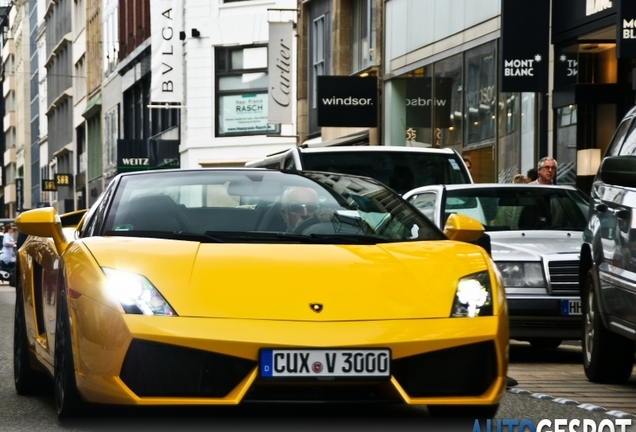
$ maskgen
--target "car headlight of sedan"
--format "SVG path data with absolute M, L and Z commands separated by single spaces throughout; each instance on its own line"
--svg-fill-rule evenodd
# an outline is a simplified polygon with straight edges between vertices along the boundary
M 546 285 L 541 264 L 538 262 L 498 262 L 496 264 L 502 276 L 505 287 L 542 287 Z
M 490 278 L 487 271 L 482 272 L 476 273 L 461 278 L 458 283 L 453 306 L 451 313 L 451 317 L 464 317 L 493 316 L 492 293 Z
M 176 316 L 176 313 L 164 298 L 148 279 L 141 275 L 109 268 L 102 268 L 107 280 L 107 290 L 113 298 L 119 302 L 127 314 L 161 315 Z

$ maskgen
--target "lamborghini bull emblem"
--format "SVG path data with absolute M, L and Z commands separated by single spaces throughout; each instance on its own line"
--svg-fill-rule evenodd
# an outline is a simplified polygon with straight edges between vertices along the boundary
M 320 303 L 310 303 L 310 306 L 311 310 L 317 313 L 319 313 L 322 311 L 323 307 L 324 306 Z

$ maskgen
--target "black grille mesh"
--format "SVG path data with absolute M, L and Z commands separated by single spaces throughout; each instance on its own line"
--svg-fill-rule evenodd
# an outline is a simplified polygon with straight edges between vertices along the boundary
M 138 397 L 206 397 L 220 398 L 225 396 L 236 387 L 255 366 L 257 362 L 231 356 L 142 340 L 133 340 L 126 355 L 120 374 L 122 380 Z
M 410 397 L 478 396 L 482 394 L 491 386 L 497 375 L 497 366 L 495 346 L 492 341 L 473 344 L 427 353 L 395 360 L 392 364 L 392 374 Z
M 579 260 L 575 261 L 552 261 L 548 263 L 550 279 L 551 290 L 553 294 L 566 294 L 568 293 L 578 295 L 579 293 Z

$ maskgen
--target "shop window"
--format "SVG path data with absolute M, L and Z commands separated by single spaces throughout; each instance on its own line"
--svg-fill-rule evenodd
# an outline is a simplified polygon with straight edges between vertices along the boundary
M 585 42 L 564 46 L 559 46 L 555 47 L 554 78 L 556 88 L 579 83 L 585 84 L 602 83 L 617 83 L 618 77 L 618 63 L 616 57 L 616 46 L 614 41 L 585 41 Z
M 433 98 L 432 75 L 433 68 L 430 65 L 425 67 L 419 68 L 410 73 L 404 75 L 405 107 L 405 118 L 406 138 L 410 145 L 418 146 L 433 147 L 435 143 L 433 135 L 432 118 L 433 120 Z
M 495 47 L 495 42 L 480 46 L 466 53 L 465 67 L 466 79 L 465 100 L 466 106 L 465 113 L 466 121 L 465 126 L 466 146 L 475 145 L 494 140 L 495 134 L 496 105 L 497 99 L 496 71 L 497 65 Z
M 116 166 L 117 146 L 117 141 L 119 138 L 119 107 L 118 105 L 105 113 L 104 118 L 104 164 L 106 168 L 112 168 Z
M 434 64 L 435 82 L 433 91 L 434 95 L 434 123 L 436 133 L 434 147 L 450 147 L 455 148 L 459 151 L 461 150 L 463 122 L 463 91 L 462 81 L 463 77 L 462 58 L 461 54 L 438 62 Z
M 558 184 L 575 184 L 576 178 L 576 167 L 575 163 L 576 159 L 577 141 L 577 120 L 579 112 L 578 105 L 570 105 L 556 109 L 557 124 L 555 156 L 559 162 L 556 180 Z M 586 115 L 586 110 L 583 110 L 584 117 L 587 117 L 591 125 L 595 123 L 593 110 L 588 109 Z M 586 140 L 581 136 L 582 141 Z M 589 128 L 591 133 L 593 128 Z
M 569 106 L 557 109 L 559 127 L 564 127 L 574 125 L 577 123 L 577 112 L 576 105 L 569 105 Z
M 306 92 L 308 111 L 308 136 L 318 136 L 320 132 L 320 127 L 318 126 L 317 91 L 317 77 L 321 75 L 329 75 L 331 71 L 331 33 L 330 16 L 331 0 L 314 0 L 306 3 L 307 19 L 306 23 L 308 32 L 307 45 L 307 81 Z
M 352 57 L 351 61 L 352 67 L 352 73 L 357 72 L 373 65 L 375 61 L 375 36 L 376 32 L 375 25 L 375 0 L 352 0 L 352 22 L 351 47 Z
M 251 46 L 235 48 L 217 48 L 215 53 L 216 65 L 216 105 L 217 111 L 216 136 L 234 136 L 268 134 L 280 133 L 278 125 L 268 124 L 268 85 L 267 62 L 267 46 Z

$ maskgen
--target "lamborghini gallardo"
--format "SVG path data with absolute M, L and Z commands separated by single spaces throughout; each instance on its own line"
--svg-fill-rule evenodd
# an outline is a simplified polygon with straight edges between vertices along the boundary
M 59 215 L 52 206 L 25 211 L 15 220 L 19 231 L 27 236 L 17 255 L 14 355 L 15 388 L 19 394 L 28 394 L 53 379 L 58 416 L 69 417 L 94 404 L 133 405 L 235 405 L 250 401 L 391 402 L 426 406 L 432 414 L 474 412 L 475 417 L 493 417 L 505 390 L 508 361 L 508 317 L 501 277 L 485 249 L 470 243 L 483 234 L 483 225 L 467 216 L 451 215 L 442 231 L 391 189 L 370 178 L 324 172 L 285 171 L 242 168 L 150 171 L 119 174 L 87 211 Z

